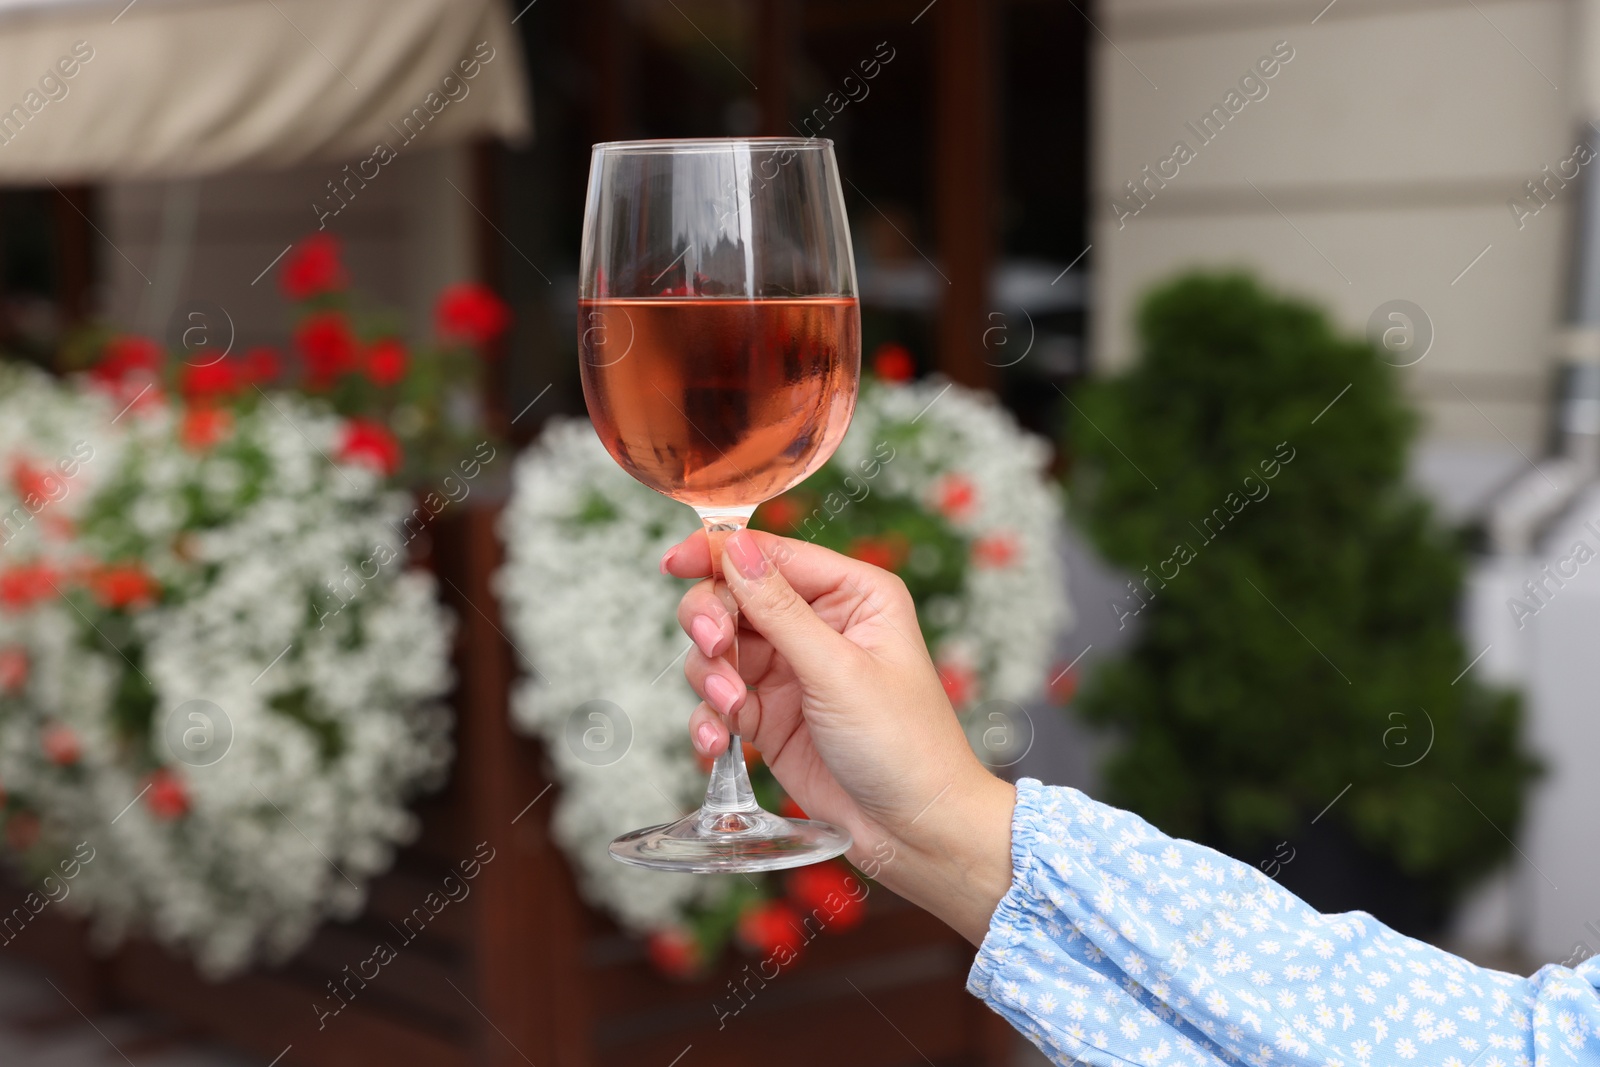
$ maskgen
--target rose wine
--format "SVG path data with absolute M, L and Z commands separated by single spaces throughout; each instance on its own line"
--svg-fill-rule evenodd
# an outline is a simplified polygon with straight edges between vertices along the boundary
M 701 508 L 750 506 L 774 497 L 800 482 L 830 457 L 851 421 L 859 375 L 859 307 L 855 297 L 750 299 L 662 297 L 650 299 L 582 299 L 579 310 L 580 368 L 591 421 L 612 457 L 634 478 L 668 496 Z

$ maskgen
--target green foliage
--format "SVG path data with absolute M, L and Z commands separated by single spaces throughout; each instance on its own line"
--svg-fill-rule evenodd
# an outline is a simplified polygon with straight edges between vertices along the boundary
M 1416 422 L 1400 399 L 1394 373 L 1365 342 L 1339 337 L 1316 308 L 1268 293 L 1244 275 L 1191 274 L 1161 287 L 1146 299 L 1139 315 L 1140 359 L 1127 373 L 1085 387 L 1071 428 L 1078 516 L 1106 558 L 1134 573 L 1136 583 L 1111 610 L 1143 630 L 1129 656 L 1100 670 L 1079 705 L 1090 721 L 1110 727 L 1123 743 L 1105 769 L 1111 796 L 1167 830 L 1246 855 L 1305 826 L 1351 782 L 1351 789 L 1326 817 L 1342 823 L 1357 843 L 1446 898 L 1505 856 L 1535 765 L 1519 743 L 1519 702 L 1461 675 L 1470 660 L 1454 625 L 1462 578 L 1462 551 L 1403 480 L 1405 452 Z

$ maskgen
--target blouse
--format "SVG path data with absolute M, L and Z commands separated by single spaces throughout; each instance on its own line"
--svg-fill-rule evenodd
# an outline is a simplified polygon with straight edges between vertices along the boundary
M 1316 1065 L 1320 1067 L 1553 1067 L 1566 1064 L 1600 1065 L 1600 955 L 1572 968 L 1547 964 L 1529 978 L 1475 966 L 1438 948 L 1390 930 L 1367 913 L 1320 914 L 1259 870 L 1203 846 L 1168 837 L 1136 815 L 1095 801 L 1076 790 L 1022 779 L 1012 823 L 1013 884 L 999 903 L 971 970 L 967 987 L 1060 1065 Z

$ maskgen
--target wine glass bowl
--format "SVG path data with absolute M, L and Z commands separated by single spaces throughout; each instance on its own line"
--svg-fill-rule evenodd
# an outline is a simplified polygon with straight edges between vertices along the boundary
M 584 222 L 578 321 L 580 372 L 591 421 L 609 453 L 634 479 L 697 510 L 711 540 L 714 569 L 725 537 L 744 526 L 757 505 L 790 489 L 828 460 L 847 430 L 859 384 L 860 328 L 853 254 L 832 143 L 822 139 L 752 138 L 613 142 L 594 146 Z M 698 811 L 675 822 L 623 835 L 611 844 L 612 856 L 635 865 L 678 871 L 754 871 L 796 866 L 844 853 L 850 835 L 823 822 L 778 817 L 759 808 L 751 792 L 735 720 L 728 750 L 714 762 L 705 801 Z M 737 667 L 737 638 L 727 658 Z
M 611 455 L 629 474 L 652 489 L 698 508 L 743 507 L 771 499 L 802 481 L 833 453 L 853 412 L 859 368 L 859 314 L 854 298 L 743 299 L 670 296 L 638 299 L 583 300 L 580 305 L 582 376 L 590 417 Z

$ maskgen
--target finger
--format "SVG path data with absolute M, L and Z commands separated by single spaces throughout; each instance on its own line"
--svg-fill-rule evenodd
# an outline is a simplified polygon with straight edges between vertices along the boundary
M 684 668 L 685 675 L 691 686 L 714 710 L 726 717 L 744 707 L 749 690 L 744 678 L 723 658 L 707 658 L 697 649 L 690 649 Z
M 744 615 L 807 684 L 827 685 L 847 675 L 847 667 L 863 653 L 818 616 L 801 593 L 789 582 L 785 568 L 775 565 L 763 550 L 769 545 L 781 549 L 786 539 L 769 537 L 764 542 L 746 530 L 728 537 L 723 558 L 723 571 Z M 840 570 L 835 567 L 834 578 L 840 577 Z
M 689 720 L 689 727 L 692 745 L 700 754 L 714 758 L 725 750 L 731 736 L 727 721 L 720 716 L 706 702 L 697 705 Z M 762 725 L 767 722 L 758 693 L 752 691 L 749 699 L 737 718 L 742 738 L 766 754 L 769 743 L 773 752 L 780 751 L 786 736 L 770 736 L 770 727 L 764 730 Z
M 681 542 L 668 549 L 660 561 L 661 573 L 681 578 L 700 578 L 710 576 L 712 572 L 709 548 L 704 528 L 693 532 Z
M 710 580 L 703 580 L 689 591 L 679 603 L 678 620 L 683 629 L 694 641 L 695 650 L 708 658 L 725 657 L 733 646 L 733 617 L 726 607 L 724 596 L 732 597 L 725 584 L 719 594 Z M 772 657 L 771 645 L 742 619 L 738 635 L 738 661 L 740 672 L 747 681 L 754 683 L 769 667 Z
M 714 665 L 719 665 L 731 681 L 736 676 L 744 687 L 753 688 L 760 682 L 783 680 L 765 678 L 771 670 L 774 653 L 771 644 L 754 631 L 742 630 L 738 647 L 737 666 L 731 665 L 727 656 L 707 656 L 697 647 L 690 647 L 684 666 L 685 677 L 700 695 L 706 695 L 700 690 L 699 679 Z
M 891 575 L 884 570 L 809 542 L 779 536 L 762 531 L 744 531 L 744 536 L 753 538 L 767 558 L 775 562 L 793 588 L 808 602 L 837 589 L 851 589 L 863 596 L 882 589 Z M 663 572 L 682 578 L 701 578 L 711 575 L 709 548 L 704 529 L 696 531 L 665 554 L 661 564 Z
M 771 644 L 762 635 L 746 626 L 741 626 L 736 659 L 738 672 L 748 686 L 754 687 L 759 683 L 777 682 L 782 679 L 773 677 L 776 654 Z
M 700 703 L 691 715 L 689 722 L 689 731 L 693 747 L 700 755 L 713 758 L 721 754 L 728 745 L 729 734 L 726 725 L 721 718 L 704 703 Z
M 708 657 L 722 655 L 731 646 L 735 627 L 733 615 L 715 587 L 715 583 L 708 578 L 696 584 L 680 601 L 678 609 L 678 620 L 685 633 L 689 635 L 698 649 Z

